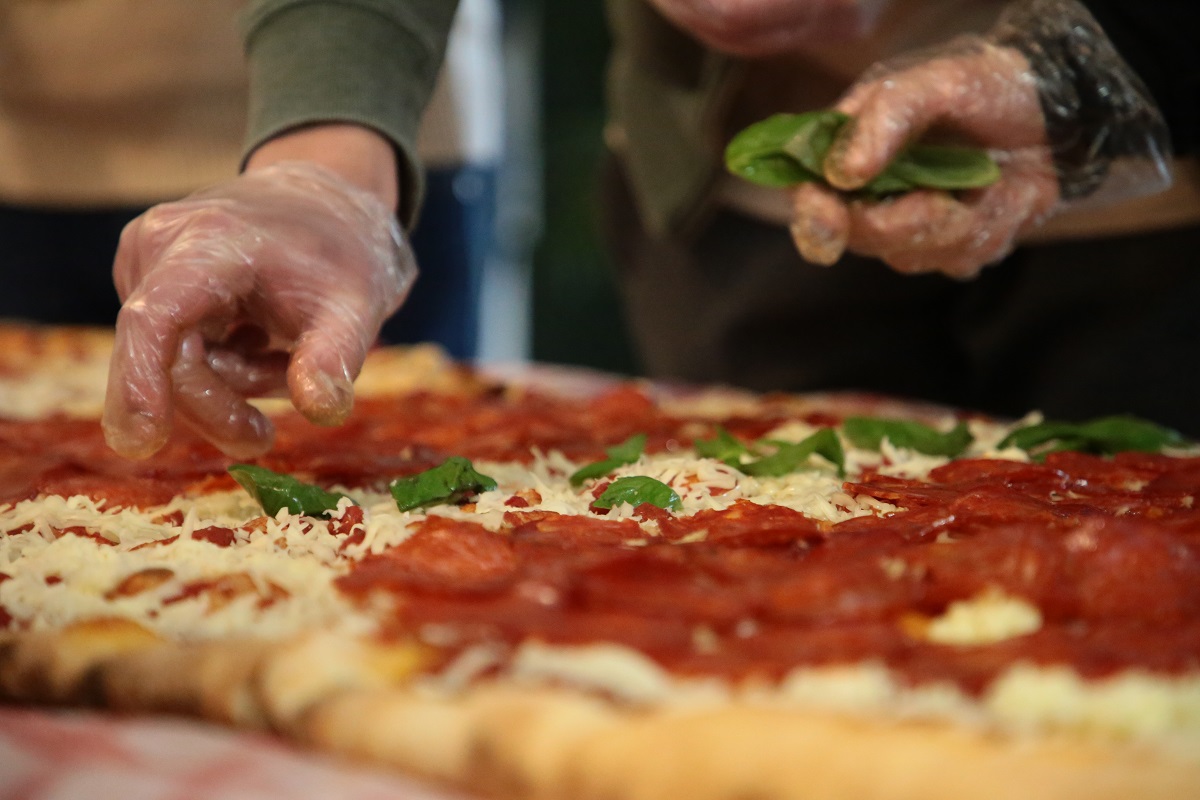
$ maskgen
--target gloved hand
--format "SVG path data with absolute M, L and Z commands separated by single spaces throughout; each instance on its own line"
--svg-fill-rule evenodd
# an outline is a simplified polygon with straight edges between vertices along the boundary
M 954 195 L 923 190 L 880 202 L 846 200 L 842 194 L 808 183 L 794 192 L 792 235 L 803 257 L 816 264 L 833 264 L 846 249 L 882 260 L 901 272 L 940 272 L 965 279 L 1010 253 L 1022 235 L 1067 205 L 1080 201 L 1107 202 L 1165 189 L 1170 183 L 1166 127 L 1149 94 L 1121 59 L 1088 12 L 1074 0 L 1025 0 L 1010 5 L 987 37 L 964 37 L 937 51 L 921 53 L 870 69 L 835 107 L 855 118 L 840 134 L 825 161 L 825 177 L 836 189 L 852 190 L 863 186 L 909 143 L 929 133 L 943 134 L 992 149 L 1003 175 L 996 185 Z M 1122 170 L 1111 169 L 1122 158 Z
M 247 459 L 268 450 L 273 439 L 271 422 L 245 399 L 287 389 L 296 408 L 317 424 L 335 424 L 345 419 L 353 404 L 352 384 L 384 320 L 399 307 L 416 275 L 415 261 L 390 208 L 370 193 L 312 162 L 282 162 L 253 171 L 177 202 L 159 205 L 132 222 L 121 235 L 113 276 L 124 304 L 118 318 L 103 423 L 107 443 L 121 455 L 137 458 L 151 455 L 168 441 L 174 415 L 231 456 Z
M 811 43 L 854 39 L 869 33 L 890 0 L 720 0 L 650 0 L 658 11 L 675 24 L 709 46 L 721 52 L 744 56 L 767 56 L 792 51 Z

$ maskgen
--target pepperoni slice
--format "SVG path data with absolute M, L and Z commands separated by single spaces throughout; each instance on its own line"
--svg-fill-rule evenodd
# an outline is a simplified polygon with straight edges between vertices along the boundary
M 80 468 L 67 466 L 52 471 L 42 477 L 31 497 L 40 494 L 65 496 L 83 495 L 103 504 L 105 509 L 126 508 L 146 509 L 164 505 L 173 499 L 182 488 L 174 482 L 135 476 L 120 476 L 89 473 Z
M 339 588 L 351 594 L 363 594 L 374 589 L 401 590 L 412 588 L 450 592 L 485 592 L 496 591 L 511 583 L 516 571 L 517 563 L 510 540 L 475 523 L 432 516 L 426 519 L 411 537 L 381 554 L 368 556 L 356 564 L 348 574 L 338 579 Z
M 511 525 L 513 539 L 524 542 L 556 545 L 566 548 L 580 549 L 590 547 L 623 545 L 627 542 L 646 539 L 646 534 L 635 520 L 629 519 L 614 520 L 578 515 L 562 514 L 546 511 L 506 512 L 504 516 L 506 524 Z
M 195 540 L 204 541 L 222 547 L 228 547 L 234 544 L 236 540 L 236 535 L 234 530 L 228 528 L 217 526 L 211 526 L 192 531 L 191 538 Z
M 704 510 L 690 516 L 659 519 L 659 525 L 664 537 L 671 541 L 677 541 L 703 533 L 703 541 L 712 544 L 735 546 L 777 546 L 800 545 L 821 539 L 825 536 L 819 523 L 788 507 L 760 505 L 744 500 L 738 500 L 728 508 L 718 511 Z
M 590 565 L 578 573 L 572 589 L 572 598 L 579 608 L 592 611 L 618 611 L 636 613 L 640 616 L 717 623 L 730 621 L 746 615 L 758 604 L 754 584 L 730 582 L 700 568 L 686 550 L 666 545 L 657 545 L 616 552 L 603 562 Z
M 829 557 L 822 554 L 808 558 L 787 576 L 775 581 L 767 593 L 766 615 L 772 620 L 838 623 L 895 619 L 904 612 L 921 605 L 925 587 L 919 580 L 907 575 L 890 578 L 877 557 L 851 558 Z

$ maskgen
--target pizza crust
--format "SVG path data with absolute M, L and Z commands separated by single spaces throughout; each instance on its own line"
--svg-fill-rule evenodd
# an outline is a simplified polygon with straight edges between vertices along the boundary
M 102 708 L 128 713 L 165 713 L 189 716 L 248 730 L 266 729 L 270 725 L 257 696 L 258 673 L 279 645 L 251 640 L 186 644 L 163 642 L 160 646 L 123 654 L 97 665 L 93 682 L 95 704 Z
M 1023 800 L 1034 796 L 1063 800 L 1181 800 L 1195 797 L 1200 783 L 1200 753 L 1155 742 L 1120 742 L 1004 732 L 943 720 L 888 720 L 734 702 L 675 707 L 636 708 L 571 688 L 487 683 L 451 695 L 407 682 L 419 662 L 410 645 L 316 635 L 285 642 L 236 641 L 181 643 L 167 642 L 131 623 L 103 621 L 57 632 L 10 634 L 0 641 L 0 693 L 12 701 L 96 705 L 116 711 L 183 714 L 247 729 L 271 729 L 319 750 L 399 769 L 417 776 L 496 797 L 529 800 L 656 800 L 674 796 L 699 800 L 845 800 Z
M 1179 800 L 1194 797 L 1200 784 L 1200 759 L 1146 746 L 1003 734 L 942 722 L 893 722 L 739 705 L 694 709 L 640 711 L 622 708 L 574 691 L 487 686 L 450 699 L 423 698 L 410 690 L 347 693 L 331 698 L 308 713 L 300 738 L 320 749 L 393 765 L 429 778 L 460 782 L 496 797 L 546 800 L 657 800 L 661 798 L 785 800 L 962 800 L 1025 800 L 1031 797 L 1090 800 L 1126 800 L 1130 797 Z
M 550 686 L 483 684 L 449 695 L 409 683 L 423 656 L 410 643 L 384 643 L 319 634 L 282 642 L 251 640 L 172 643 L 127 620 L 95 620 L 59 630 L 0 634 L 0 697 L 18 702 L 101 706 L 115 711 L 182 714 L 243 728 L 273 730 L 314 747 L 502 798 L 538 800 L 963 800 L 1024 800 L 1030 797 L 1171 800 L 1200 797 L 1200 752 L 1158 741 L 1094 741 L 1063 735 L 1003 732 L 946 720 L 894 720 L 731 702 L 685 707 L 634 708 L 597 693 Z M 0 325 L 0 411 L 9 411 L 5 392 L 29 391 L 31 374 L 70 390 L 63 404 L 35 398 L 34 410 L 98 415 L 103 401 L 103 373 L 112 345 L 111 331 Z M 447 359 L 437 348 L 388 348 L 372 352 L 357 385 L 360 398 L 405 391 L 482 392 L 497 387 Z M 882 399 L 815 396 L 804 399 L 744 397 L 748 413 L 765 408 L 835 409 L 931 418 L 944 410 Z M 709 405 L 726 414 L 736 397 L 677 392 L 674 403 Z
M 99 418 L 103 411 L 108 367 L 114 344 L 113 328 L 81 326 L 42 326 L 0 321 L 0 416 L 21 419 L 38 419 L 54 413 L 79 418 Z M 356 398 L 369 398 L 416 391 L 450 394 L 472 394 L 496 389 L 496 382 L 454 361 L 438 346 L 431 344 L 378 347 L 370 351 L 355 384 Z M 281 398 L 258 398 L 252 401 L 268 414 L 285 413 L 292 408 L 289 399 Z
M 134 622 L 121 619 L 99 619 L 69 626 L 59 631 L 0 634 L 0 696 L 19 701 L 66 704 L 87 703 L 95 670 L 107 661 L 123 654 L 153 648 L 164 642 L 153 633 Z

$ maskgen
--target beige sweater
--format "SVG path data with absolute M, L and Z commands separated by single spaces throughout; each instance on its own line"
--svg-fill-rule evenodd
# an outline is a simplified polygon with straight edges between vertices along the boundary
M 5 0 L 0 6 L 0 202 L 58 207 L 143 204 L 170 198 L 237 174 L 246 129 L 247 77 L 236 16 L 244 0 Z
M 422 159 L 435 165 L 495 160 L 499 149 L 498 0 L 336 0 L 1 0 L 0 5 L 0 203 L 55 208 L 144 205 L 175 197 L 234 176 L 247 149 L 293 126 L 334 118 L 373 126 L 393 141 L 401 158 L 403 218 L 411 222 L 420 193 Z M 417 122 L 431 90 L 457 5 L 458 13 L 452 37 L 456 44 L 417 141 Z

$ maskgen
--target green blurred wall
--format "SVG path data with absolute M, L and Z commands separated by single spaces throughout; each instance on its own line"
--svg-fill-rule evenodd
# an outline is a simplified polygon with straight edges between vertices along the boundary
M 541 0 L 542 26 L 542 138 L 544 210 L 543 235 L 534 255 L 532 352 L 536 361 L 588 366 L 628 374 L 635 372 L 634 360 L 623 325 L 609 258 L 601 238 L 598 186 L 604 115 L 603 82 L 609 39 L 601 0 Z

